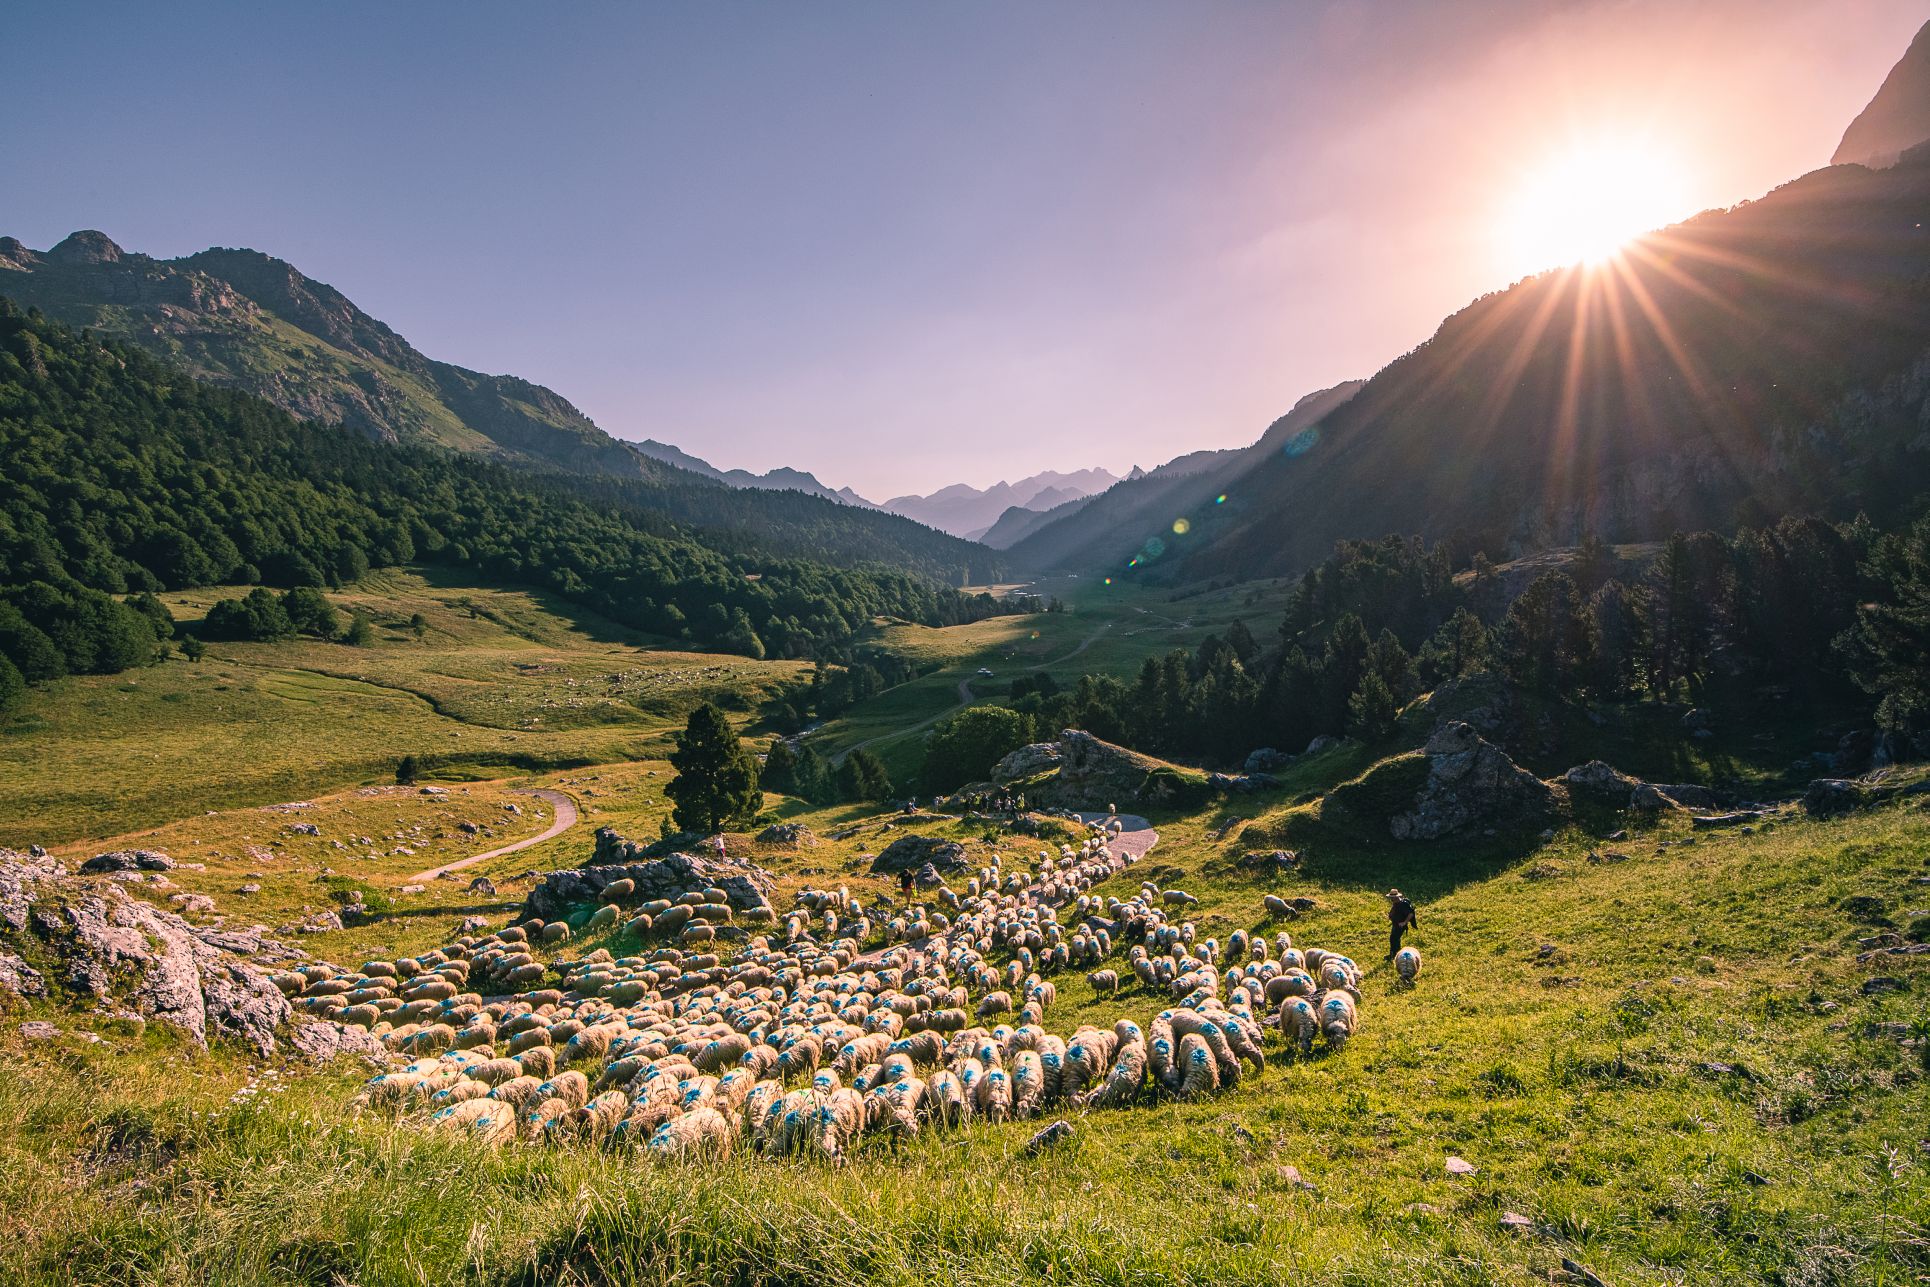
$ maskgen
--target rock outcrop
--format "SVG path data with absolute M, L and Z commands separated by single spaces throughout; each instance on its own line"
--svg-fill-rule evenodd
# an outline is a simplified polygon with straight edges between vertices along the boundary
M 1062 757 L 1059 744 L 1050 742 L 1028 744 L 1011 752 L 1001 759 L 991 772 L 994 783 L 1002 785 L 1031 778 L 1060 766 Z
M 907 871 L 917 873 L 929 865 L 935 872 L 962 871 L 968 867 L 965 847 L 958 842 L 934 836 L 908 835 L 895 840 L 874 859 L 869 869 L 872 874 L 897 874 Z
M 1059 757 L 1059 772 L 1041 786 L 1027 791 L 1028 799 L 1069 808 L 1103 810 L 1115 804 L 1176 804 L 1191 791 L 1206 792 L 1205 775 L 1192 775 L 1158 759 L 1109 743 L 1081 730 L 1065 730 L 1056 745 Z
M 684 893 L 713 888 L 723 891 L 730 906 L 739 911 L 772 910 L 768 897 L 777 880 L 771 872 L 741 859 L 674 853 L 655 858 L 645 857 L 648 846 L 628 839 L 605 827 L 597 832 L 591 866 L 547 873 L 538 882 L 523 904 L 518 919 L 560 920 L 577 907 L 599 901 L 603 888 L 625 877 L 635 882 L 633 901 L 643 902 L 661 898 L 675 900 Z
M 1456 720 L 1435 731 L 1424 747 L 1427 774 L 1410 807 L 1389 818 L 1389 833 L 1398 840 L 1430 840 L 1472 829 L 1518 824 L 1550 813 L 1556 805 L 1555 791 L 1464 723 Z
M 819 842 L 816 836 L 805 824 L 794 822 L 771 824 L 758 833 L 756 838 L 759 843 L 795 847 L 813 847 Z

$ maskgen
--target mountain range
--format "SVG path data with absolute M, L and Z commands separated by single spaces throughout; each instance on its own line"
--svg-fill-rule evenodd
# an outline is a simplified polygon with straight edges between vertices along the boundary
M 882 503 L 882 508 L 970 540 L 981 540 L 1012 507 L 1044 510 L 1100 492 L 1120 480 L 1106 469 L 1094 467 L 1067 473 L 1046 471 L 1012 482 L 1001 481 L 984 490 L 956 483 L 924 496 L 914 495 L 897 496 Z
M 781 466 L 759 475 L 742 469 L 721 470 L 702 459 L 675 446 L 649 439 L 627 444 L 635 451 L 649 458 L 736 488 L 779 491 L 793 490 L 846 504 L 869 508 L 878 508 L 849 488 L 832 489 L 808 472 Z

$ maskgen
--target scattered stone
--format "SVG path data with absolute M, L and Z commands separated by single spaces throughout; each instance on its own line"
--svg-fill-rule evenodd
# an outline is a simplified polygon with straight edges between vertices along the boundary
M 1604 803 L 1625 805 L 1640 782 L 1603 761 L 1595 760 L 1566 770 L 1559 779 L 1574 796 L 1585 796 Z
M 1242 767 L 1247 775 L 1272 774 L 1290 766 L 1294 761 L 1295 757 L 1271 747 L 1265 747 L 1254 750 L 1245 760 Z
M 215 900 L 206 895 L 187 892 L 173 894 L 169 899 L 170 903 L 180 908 L 184 913 L 202 915 L 213 915 L 216 910 Z
M 816 835 L 804 824 L 793 822 L 771 824 L 756 835 L 758 843 L 796 847 L 812 847 L 818 843 Z
M 25 1039 L 39 1041 L 50 1040 L 60 1036 L 60 1030 L 55 1024 L 45 1021 L 27 1021 L 20 1024 L 20 1032 Z
M 445 796 L 449 794 L 448 789 L 434 786 L 424 786 L 419 789 L 419 794 L 426 796 Z
M 167 855 L 152 851 L 138 850 L 127 850 L 100 854 L 84 862 L 79 869 L 82 874 L 98 874 L 127 871 L 170 871 L 175 865 Z
M 1608 1287 L 1602 1279 L 1570 1258 L 1563 1256 L 1560 1261 L 1563 1271 L 1586 1287 Z
M 1450 1155 L 1446 1158 L 1445 1169 L 1448 1174 L 1456 1176 L 1470 1176 L 1477 1173 L 1478 1168 L 1464 1159 L 1457 1156 Z
M 426 892 L 426 886 L 418 883 L 413 883 L 401 886 L 398 892 L 403 895 L 416 895 Z
M 472 915 L 463 918 L 456 926 L 456 933 L 458 937 L 468 935 L 486 933 L 489 929 L 490 923 L 489 918 L 479 915 Z
M 317 824 L 305 822 L 290 824 L 288 831 L 293 834 L 319 837 L 320 831 Z
M 482 829 L 476 822 L 465 820 L 458 824 L 458 830 L 466 834 L 473 835 L 478 834 Z
M 677 852 L 646 859 L 647 846 L 627 839 L 611 829 L 598 829 L 590 867 L 544 873 L 527 897 L 516 919 L 540 918 L 548 922 L 564 918 L 578 906 L 599 904 L 603 888 L 625 877 L 634 882 L 634 903 L 660 898 L 674 900 L 688 892 L 715 888 L 723 893 L 728 904 L 737 911 L 775 915 L 768 898 L 777 881 L 773 873 L 740 858 Z
M 492 897 L 497 894 L 497 889 L 493 882 L 487 876 L 478 876 L 469 882 L 467 888 L 468 892 L 479 893 Z
M 960 872 L 969 868 L 965 847 L 957 842 L 935 836 L 907 835 L 895 840 L 876 856 L 868 868 L 871 874 L 895 874 L 906 871 L 918 872 L 928 865 L 936 871 Z
M 243 895 L 249 895 L 258 894 L 261 890 L 262 886 L 258 883 L 249 882 L 244 884 L 239 887 L 237 892 Z
M 1071 1139 L 1075 1131 L 1068 1121 L 1062 1119 L 1054 1122 L 1036 1133 L 1023 1147 L 1021 1151 L 1024 1156 L 1035 1156 L 1046 1149 Z
M 1317 756 L 1337 748 L 1342 745 L 1342 739 L 1331 735 L 1323 734 L 1315 737 L 1310 741 L 1304 752 L 1305 756 Z
M 20 998 L 45 996 L 45 985 L 43 976 L 35 970 L 21 957 L 0 951 L 0 991 Z
M 1532 1235 L 1537 1231 L 1535 1222 L 1523 1214 L 1512 1211 L 1506 1211 L 1500 1216 L 1499 1225 L 1502 1231 L 1523 1236 Z
M 504 812 L 515 815 L 520 815 L 523 811 L 519 805 L 512 802 L 503 804 L 502 808 Z
M 375 1067 L 388 1067 L 388 1052 L 379 1038 L 365 1028 L 326 1020 L 293 1023 L 287 1034 L 289 1042 L 302 1057 L 311 1064 L 323 1065 L 345 1055 L 359 1058 Z
M 1904 980 L 1889 976 L 1878 976 L 1866 980 L 1861 986 L 1862 995 L 1877 995 L 1885 993 L 1908 991 L 1908 985 Z
M 343 921 L 341 916 L 331 911 L 324 911 L 306 918 L 295 927 L 298 933 L 312 934 L 338 931 L 343 928 Z

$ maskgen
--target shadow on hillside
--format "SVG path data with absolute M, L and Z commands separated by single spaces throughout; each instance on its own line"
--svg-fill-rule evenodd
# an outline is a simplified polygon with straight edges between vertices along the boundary
M 427 564 L 410 566 L 409 570 L 433 589 L 443 592 L 478 589 L 526 594 L 545 614 L 554 616 L 591 641 L 647 649 L 695 649 L 695 645 L 628 627 L 544 588 L 524 583 L 487 581 L 474 571 Z M 512 634 L 532 639 L 526 628 L 507 615 L 493 612 L 481 603 L 462 605 L 458 598 L 458 606 L 466 606 L 480 618 L 490 620 Z

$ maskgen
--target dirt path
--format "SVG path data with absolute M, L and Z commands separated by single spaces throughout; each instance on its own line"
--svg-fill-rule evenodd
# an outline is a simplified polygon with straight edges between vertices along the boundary
M 541 834 L 501 847 L 409 876 L 406 883 L 423 883 L 488 860 L 522 850 L 553 838 L 575 825 L 578 820 L 578 811 L 573 800 L 563 793 L 545 789 L 526 789 L 517 792 L 538 797 L 553 805 L 555 813 L 552 825 Z
M 1143 816 L 1126 814 L 1116 815 L 1122 826 L 1122 830 L 1111 842 L 1110 848 L 1125 854 L 1135 861 L 1142 859 L 1158 842 L 1159 834 Z M 1081 812 L 1076 816 L 1089 823 L 1104 821 L 1109 815 L 1096 812 Z

